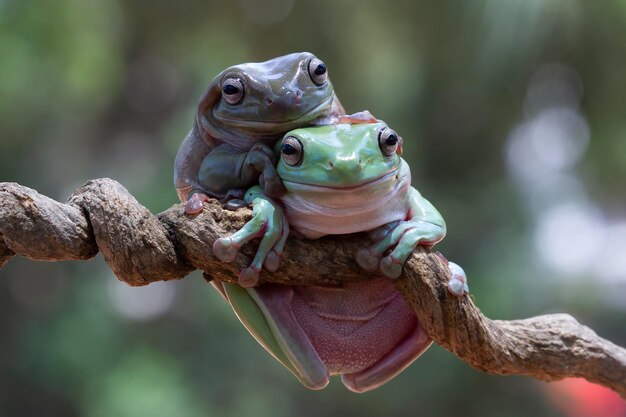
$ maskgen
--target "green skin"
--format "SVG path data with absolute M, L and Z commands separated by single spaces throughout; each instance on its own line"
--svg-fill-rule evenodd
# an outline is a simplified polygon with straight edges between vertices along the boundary
M 194 197 L 186 207 L 189 214 L 202 211 L 202 202 L 210 196 L 225 200 L 242 197 L 247 188 L 259 182 L 260 174 L 267 195 L 278 196 L 285 191 L 275 171 L 275 157 L 272 147 L 288 130 L 318 124 L 333 123 L 345 113 L 335 94 L 323 63 L 323 75 L 318 77 L 312 72 L 320 61 L 312 54 L 304 52 L 286 55 L 263 62 L 237 65 L 226 69 L 213 79 L 200 99 L 193 128 L 182 143 L 176 156 L 174 181 L 181 201 Z M 239 101 L 229 100 L 224 90 L 229 81 L 236 80 L 242 92 Z
M 288 192 L 279 200 L 269 198 L 259 186 L 252 187 L 245 194 L 246 201 L 252 205 L 253 217 L 243 228 L 231 236 L 218 239 L 214 244 L 214 254 L 223 261 L 233 261 L 242 245 L 255 238 L 262 238 L 251 266 L 241 271 L 239 284 L 215 284 L 231 305 L 244 325 L 266 349 L 308 387 L 314 389 L 323 388 L 328 380 L 327 372 L 308 343 L 297 338 L 291 328 L 282 324 L 289 322 L 289 318 L 279 317 L 282 307 L 271 306 L 264 296 L 273 287 L 264 285 L 255 289 L 262 266 L 269 271 L 277 271 L 290 228 L 306 238 L 317 238 L 326 234 L 339 234 L 368 231 L 375 244 L 357 251 L 356 262 L 367 271 L 379 271 L 388 278 L 398 278 L 406 261 L 417 245 L 432 246 L 445 236 L 446 226 L 441 214 L 410 184 L 410 171 L 405 161 L 400 158 L 401 146 L 390 155 L 383 152 L 379 142 L 379 133 L 388 128 L 383 122 L 298 129 L 290 132 L 276 148 L 282 155 L 276 169 Z M 344 384 L 353 391 L 361 392 L 376 388 L 395 376 L 428 347 L 429 342 L 422 340 L 417 347 L 405 349 L 398 359 L 389 359 L 357 385 L 344 375 Z M 468 291 L 465 275 L 458 265 L 450 263 L 451 277 L 448 288 L 454 295 L 462 298 Z M 291 166 L 282 146 L 288 138 L 297 139 L 302 145 L 302 162 Z M 320 207 L 331 207 L 329 212 L 319 212 Z
M 321 201 L 327 195 L 337 195 L 349 200 L 353 197 L 355 191 L 344 189 L 372 182 L 394 172 L 402 174 L 400 180 L 410 185 L 410 174 L 407 163 L 396 153 L 386 157 L 381 151 L 378 140 L 378 132 L 387 126 L 383 123 L 369 123 L 356 125 L 339 125 L 300 129 L 289 132 L 286 136 L 297 138 L 303 144 L 304 154 L 301 164 L 290 166 L 281 158 L 276 169 L 287 190 L 284 201 L 296 197 L 309 201 Z M 419 243 L 433 245 L 445 236 L 446 228 L 442 216 L 415 188 L 406 186 L 402 195 L 397 195 L 394 200 L 400 200 L 405 211 L 403 219 L 395 218 L 388 222 L 383 219 L 389 210 L 382 208 L 378 213 L 379 224 L 371 223 L 357 225 L 357 229 L 350 232 L 373 230 L 370 235 L 378 243 L 357 253 L 358 264 L 368 270 L 379 269 L 386 277 L 395 278 L 400 276 L 404 262 Z M 244 286 L 255 286 L 262 265 L 272 272 L 277 269 L 289 230 L 286 223 L 309 238 L 315 238 L 328 234 L 337 234 L 346 232 L 320 232 L 299 219 L 298 208 L 288 209 L 288 216 L 281 205 L 265 195 L 261 187 L 255 186 L 246 192 L 245 199 L 253 208 L 253 219 L 239 231 L 228 238 L 219 239 L 215 245 L 218 255 L 225 260 L 232 260 L 241 246 L 248 241 L 262 235 L 262 239 L 252 264 L 240 274 L 240 283 Z M 334 216 L 336 224 L 327 225 L 336 231 L 345 218 Z M 381 184 L 387 188 L 398 187 L 398 181 Z M 370 198 L 386 190 L 378 188 L 371 190 Z M 343 212 L 349 217 L 353 208 L 348 206 Z M 382 256 L 390 249 L 389 255 Z

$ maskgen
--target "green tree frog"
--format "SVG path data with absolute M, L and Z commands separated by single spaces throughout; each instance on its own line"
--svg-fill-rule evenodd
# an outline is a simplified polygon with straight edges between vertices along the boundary
M 180 199 L 184 202 L 190 198 L 185 207 L 188 213 L 196 213 L 202 210 L 203 202 L 210 196 L 225 200 L 234 199 L 236 207 L 247 188 L 259 182 L 260 174 L 266 193 L 271 196 L 279 196 L 284 189 L 275 171 L 275 155 L 271 147 L 289 130 L 315 124 L 333 123 L 345 112 L 334 92 L 326 65 L 311 53 L 302 52 L 290 54 L 259 63 L 248 63 L 230 67 L 216 76 L 200 98 L 193 127 L 180 146 L 176 157 L 174 181 Z
M 254 238 L 262 237 L 253 263 L 240 274 L 240 285 L 215 283 L 244 325 L 257 340 L 308 388 L 320 389 L 326 386 L 331 375 L 341 375 L 343 383 L 352 391 L 363 392 L 380 386 L 398 374 L 431 345 L 431 340 L 390 279 L 399 277 L 405 261 L 418 244 L 432 246 L 444 237 L 446 230 L 445 222 L 439 213 L 411 184 L 410 166 L 401 158 L 402 139 L 384 123 L 341 124 L 292 130 L 276 145 L 281 157 L 276 170 L 288 192 L 278 200 L 267 197 L 258 185 L 246 191 L 245 198 L 253 206 L 253 217 L 239 232 L 214 242 L 214 254 L 224 261 L 233 261 L 242 244 Z M 348 283 L 338 286 L 286 286 L 274 284 L 255 285 L 262 265 L 271 272 L 277 269 L 290 228 L 296 233 L 311 240 L 326 235 L 369 231 L 374 244 L 356 253 L 357 263 L 366 270 L 379 270 L 384 277 L 365 282 Z M 452 277 L 448 288 L 457 296 L 463 297 L 468 290 L 464 273 L 457 265 L 450 263 Z

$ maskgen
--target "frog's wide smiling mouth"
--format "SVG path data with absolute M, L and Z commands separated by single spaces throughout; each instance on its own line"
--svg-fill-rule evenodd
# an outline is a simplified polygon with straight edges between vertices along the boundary
M 311 239 L 328 234 L 344 234 L 373 229 L 387 223 L 406 218 L 406 209 L 405 200 L 411 181 L 410 170 L 404 161 L 395 169 L 375 178 L 366 178 L 359 182 L 354 182 L 341 186 L 325 184 L 308 184 L 285 180 L 286 176 L 282 175 L 284 185 L 288 192 L 281 199 L 291 227 L 299 231 L 304 236 Z
M 343 185 L 336 185 L 308 183 L 283 179 L 283 182 L 286 188 L 290 191 L 321 191 L 326 190 L 349 191 L 357 191 L 361 189 L 373 187 L 386 183 L 395 178 L 400 184 L 405 179 L 401 177 L 400 167 L 396 167 L 395 169 L 382 175 L 372 178 L 367 178 L 360 182 Z
M 216 115 L 214 115 L 215 119 L 226 123 L 230 125 L 234 125 L 238 128 L 247 129 L 257 129 L 266 130 L 270 129 L 274 126 L 290 125 L 297 124 L 295 125 L 307 124 L 319 118 L 327 117 L 327 112 L 333 105 L 337 98 L 333 91 L 333 93 L 319 104 L 307 110 L 302 114 L 292 119 L 279 120 L 273 121 L 233 118 Z

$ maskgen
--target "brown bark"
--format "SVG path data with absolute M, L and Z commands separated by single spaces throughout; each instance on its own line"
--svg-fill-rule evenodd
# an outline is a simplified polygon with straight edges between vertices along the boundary
M 16 254 L 35 260 L 59 261 L 91 258 L 99 251 L 118 278 L 130 285 L 145 285 L 156 281 L 182 278 L 194 269 L 203 270 L 206 277 L 236 283 L 238 271 L 249 263 L 254 252 L 254 245 L 246 245 L 233 264 L 222 263 L 211 253 L 214 239 L 232 234 L 250 218 L 250 210 L 224 211 L 217 202 L 208 202 L 201 214 L 191 217 L 185 215 L 182 205 L 176 205 L 155 216 L 142 206 L 117 182 L 107 179 L 92 180 L 74 193 L 65 205 L 15 183 L 0 183 L 0 267 Z M 397 286 L 414 310 L 429 335 L 438 343 L 477 369 L 494 374 L 521 374 L 548 381 L 569 377 L 581 377 L 613 389 L 626 399 L 626 350 L 598 336 L 567 314 L 544 315 L 523 320 L 503 321 L 486 318 L 469 298 L 458 299 L 445 290 L 449 273 L 444 261 L 435 254 L 418 249 L 408 261 Z M 377 274 L 363 272 L 354 261 L 355 251 L 364 245 L 364 235 L 326 237 L 315 241 L 290 239 L 277 273 L 262 272 L 260 281 L 296 285 L 328 284 L 377 278 Z

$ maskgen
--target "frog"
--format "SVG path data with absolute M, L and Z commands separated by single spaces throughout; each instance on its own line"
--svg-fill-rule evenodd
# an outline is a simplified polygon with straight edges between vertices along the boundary
M 223 261 L 232 262 L 243 244 L 259 237 L 260 243 L 252 263 L 240 273 L 239 285 L 212 281 L 246 328 L 265 349 L 296 376 L 306 388 L 323 389 L 332 375 L 340 375 L 344 385 L 353 392 L 365 392 L 383 385 L 404 370 L 432 344 L 432 340 L 392 282 L 401 275 L 403 265 L 417 245 L 432 247 L 446 235 L 445 221 L 435 207 L 412 186 L 409 165 L 401 158 L 403 139 L 383 121 L 356 124 L 350 123 L 298 129 L 288 132 L 276 146 L 280 156 L 276 170 L 288 192 L 278 199 L 269 198 L 259 186 L 252 186 L 244 196 L 254 209 L 252 219 L 233 235 L 217 239 L 213 245 L 214 254 Z M 378 271 L 380 276 L 367 281 L 328 286 L 281 285 L 272 283 L 257 285 L 261 268 L 276 272 L 289 233 L 305 239 L 317 239 L 327 235 L 356 233 L 368 232 L 373 242 L 355 253 L 356 263 L 366 271 Z M 465 297 L 469 291 L 462 267 L 450 262 L 451 278 L 447 289 L 457 297 Z
M 227 208 L 237 208 L 246 204 L 240 199 L 247 188 L 260 182 L 268 196 L 278 196 L 285 191 L 275 169 L 276 158 L 272 147 L 286 132 L 296 128 L 310 125 L 335 123 L 345 113 L 328 76 L 328 68 L 324 62 L 308 51 L 277 57 L 264 62 L 242 64 L 229 67 L 213 78 L 199 100 L 192 128 L 179 147 L 175 161 L 174 181 L 178 196 L 185 205 L 186 214 L 196 214 L 203 210 L 203 202 L 213 197 L 228 203 Z

